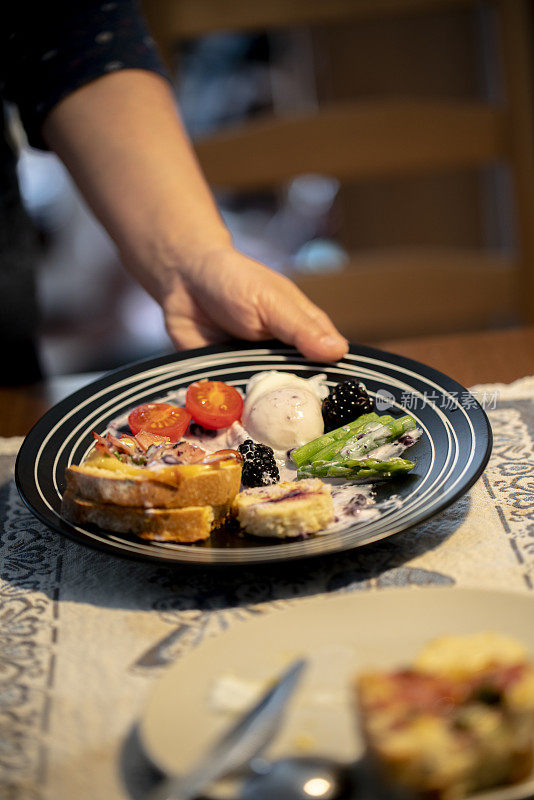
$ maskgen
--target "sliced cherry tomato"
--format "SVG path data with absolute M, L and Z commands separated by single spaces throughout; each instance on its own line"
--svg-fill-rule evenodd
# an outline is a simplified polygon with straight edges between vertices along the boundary
M 189 385 L 186 395 L 186 407 L 196 422 L 208 429 L 213 430 L 227 427 L 240 418 L 243 410 L 243 400 L 240 394 L 235 388 L 220 381 L 214 381 L 202 380 Z
M 169 438 L 173 442 L 177 441 L 184 435 L 192 416 L 186 409 L 166 403 L 148 403 L 137 407 L 129 414 L 128 421 L 134 435 L 142 431 Z

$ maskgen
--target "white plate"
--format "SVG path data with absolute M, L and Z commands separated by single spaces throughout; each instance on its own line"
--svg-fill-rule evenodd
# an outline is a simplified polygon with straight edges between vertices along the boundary
M 534 656 L 534 597 L 526 594 L 451 588 L 414 588 L 347 594 L 303 600 L 282 612 L 267 608 L 265 615 L 253 621 L 237 624 L 223 635 L 205 642 L 170 668 L 153 690 L 140 724 L 141 737 L 147 752 L 156 764 L 166 773 L 182 773 L 191 767 L 234 718 L 234 714 L 213 703 L 213 693 L 227 676 L 233 676 L 245 685 L 253 684 L 260 690 L 292 660 L 300 656 L 308 657 L 309 665 L 287 712 L 282 729 L 266 754 L 269 759 L 291 755 L 321 755 L 348 761 L 356 760 L 363 750 L 351 695 L 351 685 L 354 675 L 364 668 L 401 666 L 409 662 L 423 645 L 436 636 L 491 630 L 520 638 Z M 524 794 L 528 784 L 485 794 L 493 800 L 515 800 Z M 528 782 L 529 790 L 534 791 L 533 779 Z M 224 797 L 224 787 L 215 793 Z

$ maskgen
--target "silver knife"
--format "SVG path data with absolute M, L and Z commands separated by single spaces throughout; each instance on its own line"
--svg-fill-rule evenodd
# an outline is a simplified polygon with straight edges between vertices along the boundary
M 192 800 L 196 797 L 214 781 L 239 769 L 260 753 L 273 738 L 279 728 L 285 707 L 299 680 L 306 661 L 300 658 L 292 664 L 254 706 L 243 715 L 201 759 L 191 771 L 183 776 L 166 779 L 148 796 L 147 800 Z

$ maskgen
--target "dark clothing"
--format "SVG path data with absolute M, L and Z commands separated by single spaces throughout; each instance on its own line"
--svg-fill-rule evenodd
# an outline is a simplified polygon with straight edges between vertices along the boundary
M 46 150 L 41 131 L 46 116 L 59 101 L 88 82 L 118 70 L 133 68 L 166 74 L 134 0 L 118 0 L 107 2 L 93 2 L 89 0 L 51 0 L 29 3 L 10 3 L 7 22 L 0 32 L 0 334 L 10 353 L 21 352 L 32 371 L 25 375 L 27 381 L 40 378 L 35 355 L 28 361 L 28 350 L 34 337 L 36 321 L 35 293 L 32 264 L 35 259 L 35 236 L 21 206 L 16 176 L 16 157 L 6 132 L 3 99 L 17 105 L 30 145 Z M 0 376 L 0 383 L 16 383 L 14 374 Z
M 42 377 L 35 341 L 35 335 L 38 324 L 35 278 L 35 266 L 38 256 L 38 247 L 35 231 L 21 203 L 17 179 L 14 149 L 9 141 L 5 123 L 5 109 L 0 101 L 0 334 L 4 355 L 4 367 L 0 372 L 0 385 L 19 385 L 35 382 Z
M 17 105 L 31 145 L 35 147 L 45 147 L 41 137 L 41 125 L 49 111 L 63 98 L 81 86 L 107 73 L 126 68 L 139 68 L 163 73 L 163 68 L 134 0 L 116 0 L 112 2 L 95 2 L 91 0 L 42 0 L 29 3 L 11 3 L 10 24 L 0 35 L 0 81 L 4 84 L 3 96 Z

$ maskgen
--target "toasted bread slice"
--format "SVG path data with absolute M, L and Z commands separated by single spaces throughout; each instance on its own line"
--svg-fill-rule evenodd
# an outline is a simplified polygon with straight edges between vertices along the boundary
M 233 459 L 212 464 L 189 464 L 169 466 L 152 469 L 127 465 L 110 456 L 103 456 L 96 460 L 66 469 L 67 490 L 79 497 L 97 503 L 108 503 L 120 506 L 154 508 L 179 508 L 205 506 L 220 506 L 230 504 L 239 490 L 241 478 L 241 465 Z
M 323 483 L 320 479 L 314 478 L 293 482 L 283 482 L 278 484 L 247 489 L 238 494 L 232 507 L 241 526 L 246 532 L 255 536 L 281 538 L 292 537 L 315 532 L 323 528 L 334 519 L 334 512 L 330 486 Z
M 69 521 L 76 524 L 94 524 L 103 529 L 123 533 L 132 533 L 144 539 L 188 543 L 207 539 L 214 527 L 223 523 L 229 512 L 229 504 L 212 506 L 206 505 L 181 508 L 147 508 L 122 506 L 111 503 L 96 503 L 76 496 L 70 491 L 66 491 L 62 497 L 61 513 Z

